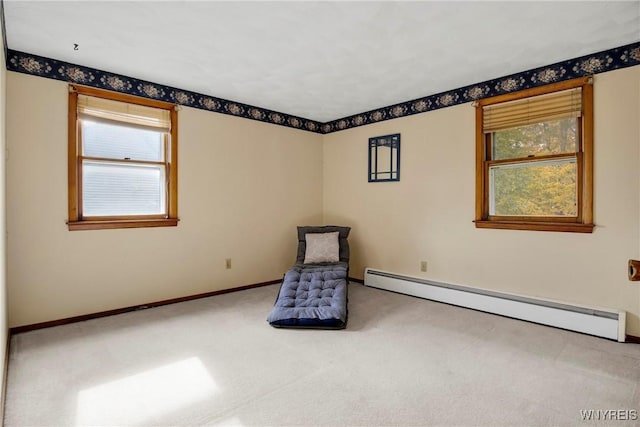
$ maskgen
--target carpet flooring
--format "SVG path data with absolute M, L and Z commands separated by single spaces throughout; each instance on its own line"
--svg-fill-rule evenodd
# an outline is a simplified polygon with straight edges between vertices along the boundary
M 612 341 L 374 289 L 353 282 L 349 286 L 349 322 L 347 330 L 334 331 L 273 329 L 265 322 L 279 287 L 275 285 L 15 335 L 11 339 L 5 426 L 76 426 L 93 425 L 170 426 L 521 426 L 640 426 L 640 345 L 616 343 Z

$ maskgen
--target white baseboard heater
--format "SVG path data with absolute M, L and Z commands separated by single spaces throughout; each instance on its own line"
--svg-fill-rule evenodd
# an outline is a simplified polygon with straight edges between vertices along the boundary
M 625 331 L 626 311 L 580 306 L 553 301 L 471 287 L 436 282 L 415 277 L 406 276 L 374 269 L 366 268 L 364 284 L 368 286 L 468 308 L 574 331 L 624 342 L 626 338 Z

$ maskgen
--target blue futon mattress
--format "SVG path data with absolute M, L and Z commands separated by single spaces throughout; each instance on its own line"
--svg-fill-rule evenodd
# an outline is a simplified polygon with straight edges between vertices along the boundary
M 267 320 L 273 327 L 285 327 L 341 329 L 346 327 L 347 319 L 347 300 L 348 264 L 344 262 L 327 264 L 297 264 L 286 273 L 273 309 Z

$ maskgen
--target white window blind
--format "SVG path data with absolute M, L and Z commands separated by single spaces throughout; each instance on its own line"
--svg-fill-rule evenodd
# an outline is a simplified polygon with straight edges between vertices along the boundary
M 83 212 L 85 216 L 122 216 L 145 215 L 163 215 L 166 211 L 165 166 L 111 163 L 104 163 L 86 160 L 83 163 Z

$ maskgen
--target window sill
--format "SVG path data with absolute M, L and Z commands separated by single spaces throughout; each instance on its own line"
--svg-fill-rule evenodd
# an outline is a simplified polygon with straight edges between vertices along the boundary
M 548 231 L 561 232 L 592 233 L 595 226 L 595 224 L 562 223 L 552 222 L 543 222 L 507 221 L 500 221 L 476 220 L 474 221 L 476 228 L 506 229 L 515 230 Z
M 69 231 L 88 230 L 111 229 L 133 228 L 166 227 L 177 226 L 178 220 L 174 218 L 172 219 L 138 219 L 116 220 L 92 220 L 68 222 Z

